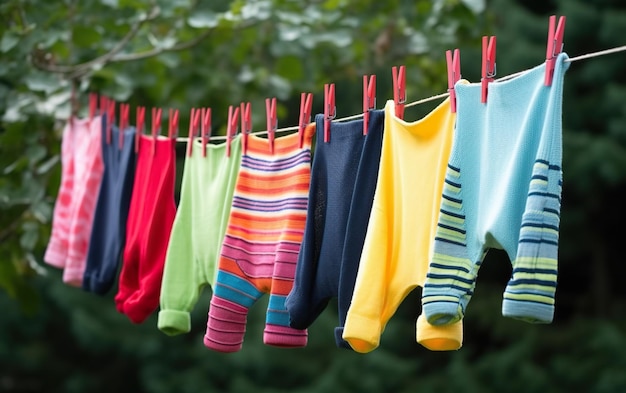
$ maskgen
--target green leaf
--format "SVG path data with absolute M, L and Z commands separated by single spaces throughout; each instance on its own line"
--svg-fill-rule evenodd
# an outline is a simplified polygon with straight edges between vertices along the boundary
M 268 19 L 271 15 L 271 2 L 267 1 L 256 1 L 247 3 L 243 6 L 241 10 L 241 14 L 243 19 L 253 19 L 264 20 Z
M 92 47 L 102 39 L 102 35 L 101 35 L 96 27 L 92 26 L 75 26 L 72 34 L 75 45 L 82 47 Z
M 36 174 L 41 175 L 47 173 L 60 161 L 60 157 L 57 155 L 55 155 L 42 163 L 36 170 Z
M 39 201 L 31 207 L 31 212 L 36 219 L 41 223 L 46 224 L 49 222 L 52 215 L 52 206 L 48 203 L 43 201 Z
M 26 151 L 26 156 L 28 157 L 31 164 L 35 164 L 45 157 L 47 152 L 46 148 L 43 146 L 39 145 L 35 145 L 33 146 L 29 146 Z
M 37 226 L 31 225 L 26 225 L 33 223 L 28 222 L 23 225 L 24 231 L 20 238 L 20 246 L 25 250 L 33 250 L 38 241 L 39 235 L 37 228 Z
M 485 11 L 486 4 L 485 0 L 461 0 L 461 2 L 465 4 L 470 10 L 476 14 L 477 14 L 481 13 Z
M 24 81 L 29 89 L 33 91 L 40 91 L 46 93 L 50 93 L 57 90 L 62 84 L 59 78 L 53 74 L 49 73 L 38 72 L 34 72 L 25 77 Z
M 11 32 L 5 32 L 0 43 L 0 52 L 5 53 L 9 51 L 14 47 L 16 46 L 19 41 L 19 37 L 15 34 Z
M 216 27 L 219 23 L 219 15 L 214 12 L 207 10 L 201 10 L 193 13 L 187 20 L 187 22 L 190 27 L 203 29 L 206 28 L 212 28 Z

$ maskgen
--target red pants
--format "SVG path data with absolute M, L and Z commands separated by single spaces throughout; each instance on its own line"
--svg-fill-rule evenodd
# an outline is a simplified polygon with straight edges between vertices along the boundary
M 175 140 L 159 136 L 155 141 L 152 137 L 141 135 L 133 191 L 130 204 L 122 269 L 119 280 L 119 288 L 115 300 L 118 311 L 125 314 L 133 323 L 141 323 L 159 306 L 161 284 L 167 247 L 176 211 L 174 196 L 176 169 Z

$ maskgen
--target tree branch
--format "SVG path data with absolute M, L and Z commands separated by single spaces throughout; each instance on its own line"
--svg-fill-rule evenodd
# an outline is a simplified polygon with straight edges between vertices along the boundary
M 162 53 L 184 50 L 195 46 L 208 37 L 214 32 L 214 29 L 206 30 L 196 37 L 188 41 L 179 43 L 171 47 L 157 47 L 143 52 L 124 54 L 119 53 L 130 40 L 136 35 L 143 24 L 148 21 L 156 18 L 159 13 L 158 7 L 154 6 L 149 15 L 132 26 L 130 31 L 107 53 L 101 56 L 81 64 L 73 65 L 66 65 L 46 64 L 35 61 L 38 57 L 33 57 L 33 64 L 38 68 L 42 70 L 54 73 L 65 74 L 68 79 L 76 79 L 81 77 L 88 73 L 95 65 L 100 64 L 105 65 L 111 63 L 133 61 L 156 56 Z M 255 25 L 259 22 L 250 22 L 236 27 L 239 29 L 245 29 Z
M 125 46 L 138 32 L 143 25 L 145 23 L 156 18 L 159 14 L 160 10 L 158 6 L 154 5 L 147 16 L 133 24 L 127 34 L 108 52 L 94 59 L 80 64 L 72 65 L 67 65 L 45 64 L 34 61 L 32 62 L 36 67 L 49 72 L 67 74 L 69 79 L 74 79 L 79 77 L 86 73 L 94 66 L 98 64 L 106 64 L 118 53 L 122 50 Z M 37 59 L 37 57 L 33 57 L 33 59 Z
M 134 61 L 156 56 L 162 53 L 185 50 L 195 46 L 208 37 L 214 32 L 214 29 L 205 30 L 205 31 L 196 37 L 188 41 L 177 44 L 169 48 L 161 47 L 142 52 L 129 54 L 119 54 L 110 59 L 110 63 L 119 62 Z M 250 22 L 252 23 L 243 24 L 237 27 L 239 29 L 245 29 L 255 25 L 258 22 Z
M 139 60 L 155 56 L 165 52 L 178 51 L 187 49 L 192 47 L 198 44 L 203 40 L 210 36 L 214 30 L 206 30 L 201 34 L 193 39 L 186 42 L 180 43 L 168 48 L 160 47 L 162 48 L 154 48 L 148 51 L 129 54 L 121 54 L 117 55 L 110 59 L 110 62 L 122 62 Z

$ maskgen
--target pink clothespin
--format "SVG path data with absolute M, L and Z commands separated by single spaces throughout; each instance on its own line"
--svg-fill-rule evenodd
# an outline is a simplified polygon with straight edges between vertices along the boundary
M 392 69 L 393 89 L 395 108 L 395 114 L 397 118 L 403 119 L 406 100 L 406 77 L 405 66 L 403 65 L 399 67 L 394 66 Z
M 103 115 L 106 113 L 108 106 L 108 97 L 103 95 L 101 95 L 100 98 L 100 114 Z
M 270 152 L 273 156 L 274 152 L 274 145 L 275 133 L 277 129 L 277 120 L 276 101 L 275 97 L 271 99 L 267 97 L 265 101 L 266 105 L 266 115 L 267 125 L 268 139 Z
M 376 105 L 376 75 L 369 76 L 369 82 L 368 80 L 368 76 L 364 74 L 363 79 L 363 135 L 367 135 L 368 131 L 369 119 L 370 115 L 370 111 L 375 109 Z
M 481 82 L 481 103 L 486 103 L 488 94 L 488 83 L 493 81 L 496 74 L 496 37 L 494 36 L 488 37 L 483 35 L 482 40 L 482 69 L 481 73 L 482 77 Z
M 562 52 L 563 48 L 564 29 L 566 20 L 566 16 L 561 16 L 555 30 L 556 16 L 552 15 L 549 19 L 549 24 L 546 57 L 546 72 L 544 82 L 544 86 L 551 86 L 557 56 Z
M 212 131 L 212 120 L 211 118 L 212 114 L 211 108 L 207 107 L 197 111 L 197 116 L 201 116 L 201 134 L 203 150 L 203 157 L 206 157 L 206 146 L 209 142 L 211 137 Z
M 89 96 L 89 118 L 91 121 L 94 117 L 97 110 L 98 102 L 98 97 L 97 93 L 90 93 Z
M 460 69 L 460 53 L 459 49 L 454 49 L 454 53 L 450 50 L 446 50 L 446 56 L 448 79 L 448 91 L 450 95 L 450 103 L 451 113 L 456 113 L 456 95 L 454 87 L 456 83 L 460 80 L 461 76 Z
M 152 107 L 152 135 L 153 140 L 152 149 L 152 155 L 154 156 L 156 149 L 156 143 L 158 135 L 160 134 L 161 126 L 162 109 Z
M 171 109 L 170 107 L 169 111 L 168 122 L 168 137 L 171 138 L 176 138 L 178 135 L 179 112 L 179 110 L 177 109 Z
M 243 154 L 247 154 L 248 142 L 248 136 L 252 130 L 251 113 L 251 106 L 250 101 L 246 103 L 241 103 L 240 106 L 241 123 L 242 141 L 242 146 Z
M 311 120 L 311 116 L 313 97 L 312 93 L 301 93 L 301 100 L 299 120 L 299 132 L 298 130 L 299 138 L 299 148 L 303 148 L 304 134 L 304 130 L 306 126 Z
M 196 110 L 195 108 L 191 108 L 190 113 L 189 128 L 188 135 L 187 152 L 187 156 L 190 157 L 192 156 L 192 146 L 195 135 L 198 128 L 200 117 L 200 109 Z
M 118 146 L 120 150 L 123 148 L 124 142 L 124 130 L 128 127 L 129 121 L 129 113 L 130 105 L 126 103 L 120 103 L 120 110 L 119 133 L 119 137 Z
M 135 146 L 135 153 L 138 153 L 139 149 L 139 143 L 140 137 L 143 133 L 144 129 L 145 117 L 145 107 L 141 106 L 138 106 L 136 112 L 136 123 Z
M 330 130 L 331 120 L 336 117 L 335 92 L 335 83 L 331 84 L 325 84 L 324 87 L 324 142 L 327 143 L 330 141 Z
M 240 108 L 238 107 L 233 108 L 230 104 L 228 114 L 227 137 L 227 157 L 230 157 L 231 145 L 231 139 L 237 134 L 238 130 L 238 119 Z
M 107 100 L 107 108 L 106 106 L 107 113 L 106 134 L 106 140 L 107 144 L 111 144 L 111 127 L 115 117 L 115 110 L 116 102 L 113 100 Z

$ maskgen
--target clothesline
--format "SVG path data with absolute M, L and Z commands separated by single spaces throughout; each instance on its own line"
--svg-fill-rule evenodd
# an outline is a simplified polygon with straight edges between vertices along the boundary
M 569 58 L 564 62 L 573 62 L 607 55 L 620 52 L 626 51 L 626 45 L 622 46 L 585 54 Z M 448 97 L 450 93 L 446 92 L 440 94 L 421 99 L 405 104 L 405 107 L 411 107 Z M 505 81 L 516 77 L 528 71 L 527 69 L 495 79 L 495 81 Z M 363 113 L 362 113 L 334 119 L 332 121 L 346 121 L 360 119 L 363 115 Z M 276 132 L 298 131 L 299 126 L 289 126 L 291 127 L 278 128 Z M 211 140 L 225 140 L 226 136 L 219 135 L 221 136 L 211 136 Z M 258 135 L 266 135 L 268 130 L 252 132 L 251 134 Z M 187 142 L 188 137 L 178 137 L 176 142 Z

